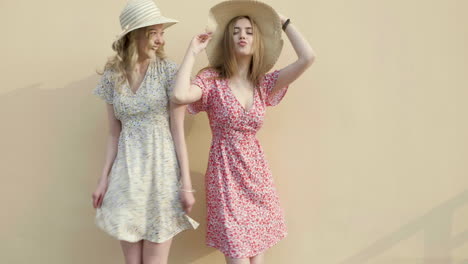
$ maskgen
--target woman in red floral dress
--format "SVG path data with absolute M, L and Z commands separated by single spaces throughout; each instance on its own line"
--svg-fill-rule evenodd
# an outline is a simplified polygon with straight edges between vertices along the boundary
M 255 135 L 263 123 L 266 107 L 277 105 L 286 93 L 288 85 L 300 76 L 314 61 L 314 51 L 286 17 L 277 14 L 269 5 L 255 1 L 235 0 L 221 3 L 213 7 L 210 11 L 211 23 L 209 27 L 212 32 L 195 36 L 190 45 L 177 75 L 172 96 L 173 102 L 181 104 L 190 104 L 188 108 L 191 113 L 207 111 L 213 136 L 206 177 L 207 223 L 207 245 L 217 248 L 224 254 L 228 263 L 263 263 L 263 252 L 281 240 L 287 233 L 282 211 L 271 173 L 263 151 Z M 272 68 L 280 54 L 282 45 L 281 28 L 285 31 L 298 56 L 298 60 L 279 71 L 267 72 Z M 196 55 L 205 48 L 211 65 L 200 72 L 191 84 L 190 77 Z

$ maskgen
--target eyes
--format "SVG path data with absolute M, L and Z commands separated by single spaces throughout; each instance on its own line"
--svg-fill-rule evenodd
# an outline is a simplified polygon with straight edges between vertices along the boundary
M 236 35 L 240 33 L 240 31 L 234 31 L 233 35 Z M 253 35 L 253 33 L 251 32 L 246 32 L 247 35 Z
M 159 34 L 162 36 L 164 36 L 165 31 L 164 33 L 164 31 L 159 32 L 155 30 L 152 30 L 148 32 L 149 36 L 155 36 Z
M 249 35 L 253 35 L 252 29 L 251 28 L 247 28 L 245 31 L 246 34 Z M 240 33 L 241 31 L 241 29 L 239 28 L 235 28 L 233 34 L 234 35 L 236 35 Z

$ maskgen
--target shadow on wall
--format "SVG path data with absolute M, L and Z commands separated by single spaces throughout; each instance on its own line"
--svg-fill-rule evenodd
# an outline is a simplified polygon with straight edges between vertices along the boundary
M 412 259 L 407 262 L 403 260 L 393 261 L 393 263 L 412 263 L 435 264 L 450 264 L 454 263 L 452 259 L 452 251 L 465 244 L 468 240 L 468 229 L 458 234 L 453 234 L 452 226 L 458 210 L 468 205 L 468 189 L 467 189 L 451 199 L 441 204 L 422 216 L 414 220 L 403 226 L 394 232 L 376 241 L 363 250 L 339 263 L 342 264 L 353 264 L 372 263 L 371 260 L 395 246 L 404 240 L 419 234 L 423 234 L 424 246 L 424 255 L 422 259 L 416 260 Z M 468 263 L 468 258 L 462 261 L 456 264 L 464 264 Z
M 0 140 L 3 178 L 0 198 L 3 208 L 7 208 L 8 217 L 2 217 L 1 224 L 7 230 L 2 230 L 2 246 L 4 263 L 28 263 L 32 260 L 39 263 L 123 263 L 123 256 L 118 242 L 97 228 L 94 223 L 94 212 L 91 201 L 91 194 L 94 189 L 101 171 L 104 159 L 107 130 L 107 123 L 104 103 L 90 93 L 98 81 L 98 76 L 91 76 L 59 89 L 40 89 L 45 85 L 38 83 L 0 96 L 0 116 L 3 122 Z M 197 203 L 191 216 L 201 224 L 197 231 L 186 231 L 175 237 L 171 252 L 170 263 L 189 263 L 215 251 L 204 245 L 205 223 L 205 206 L 203 186 L 204 172 L 192 172 L 193 184 L 197 191 Z

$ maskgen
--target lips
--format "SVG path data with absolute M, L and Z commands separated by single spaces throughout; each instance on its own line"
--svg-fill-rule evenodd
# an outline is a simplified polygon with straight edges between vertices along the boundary
M 247 45 L 247 42 L 243 41 L 239 41 L 238 44 L 239 46 L 243 47 Z

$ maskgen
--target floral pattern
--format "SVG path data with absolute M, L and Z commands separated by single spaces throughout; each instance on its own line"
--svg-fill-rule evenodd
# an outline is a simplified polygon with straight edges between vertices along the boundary
M 196 76 L 193 83 L 202 89 L 202 96 L 200 100 L 189 105 L 188 110 L 193 114 L 203 111 L 207 112 L 213 137 L 206 174 L 207 225 L 206 244 L 216 248 L 231 258 L 246 258 L 256 256 L 275 244 L 287 234 L 286 227 L 283 214 L 270 170 L 264 154 L 256 135 L 263 123 L 266 107 L 277 105 L 286 93 L 287 87 L 281 88 L 276 94 L 271 92 L 276 83 L 279 71 L 266 74 L 260 83 L 259 88 L 254 89 L 254 101 L 251 109 L 244 109 L 228 86 L 228 80 L 219 78 L 219 74 L 214 69 L 207 69 Z
M 113 74 L 112 70 L 106 70 L 93 93 L 101 98 L 106 102 L 113 105 L 116 118 L 121 121 L 122 127 L 118 144 L 118 151 L 109 176 L 109 184 L 101 207 L 97 209 L 96 222 L 98 226 L 113 237 L 130 242 L 136 242 L 143 239 L 157 243 L 164 242 L 184 230 L 197 228 L 198 224 L 184 213 L 179 197 L 180 173 L 173 140 L 171 134 L 168 107 L 170 88 L 178 67 L 172 62 L 165 60 L 156 60 L 151 62 L 140 86 L 136 92 L 131 91 L 126 81 L 118 92 L 114 87 Z

